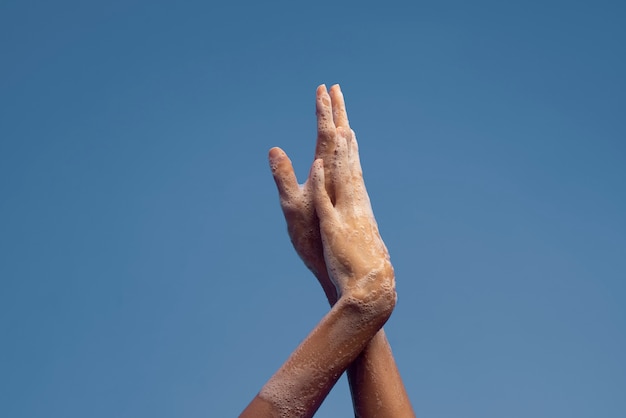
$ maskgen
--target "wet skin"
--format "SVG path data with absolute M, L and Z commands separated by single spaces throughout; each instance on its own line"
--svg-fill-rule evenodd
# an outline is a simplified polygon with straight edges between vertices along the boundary
M 382 328 L 395 306 L 395 278 L 388 252 L 380 236 L 363 179 L 355 133 L 350 128 L 343 96 L 337 84 L 328 92 L 323 84 L 316 91 L 316 109 L 318 133 L 314 161 L 308 178 L 303 185 L 298 185 L 290 159 L 280 148 L 271 148 L 269 155 L 270 165 L 278 189 L 280 201 L 294 248 L 319 281 L 332 308 L 329 312 L 263 388 L 241 415 L 247 417 L 312 416 L 343 371 L 347 368 L 356 417 L 414 417 L 413 411 Z

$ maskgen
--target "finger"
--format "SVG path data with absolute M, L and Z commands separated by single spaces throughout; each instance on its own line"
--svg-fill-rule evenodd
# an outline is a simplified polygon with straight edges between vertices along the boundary
M 336 204 L 350 204 L 353 199 L 353 185 L 350 156 L 349 143 L 351 131 L 342 127 L 337 128 L 336 148 L 333 156 L 331 172 L 335 193 L 335 200 Z
M 309 178 L 312 183 L 314 201 L 317 215 L 320 221 L 320 225 L 323 226 L 335 220 L 336 214 L 333 205 L 325 187 L 324 162 L 320 159 L 316 159 L 311 168 Z
M 348 140 L 348 144 L 350 159 L 350 173 L 352 187 L 352 191 L 354 198 L 354 202 L 360 205 L 369 213 L 373 216 L 373 215 L 369 198 L 364 181 L 363 174 L 358 149 L 358 144 L 354 130 L 350 130 L 350 139 Z
M 317 88 L 316 95 L 317 136 L 317 139 L 315 155 L 315 159 L 321 158 L 323 159 L 334 153 L 335 125 L 333 120 L 331 100 L 325 85 L 321 85 Z
M 359 153 L 358 144 L 354 130 L 349 130 L 350 134 L 348 142 L 348 146 L 350 162 L 350 167 L 353 177 L 357 177 L 362 179 L 362 170 Z
M 331 100 L 333 117 L 334 123 L 336 127 L 342 127 L 349 128 L 349 124 L 344 98 L 340 86 L 338 84 L 331 86 L 330 92 L 330 96 Z
M 283 150 L 277 147 L 275 147 L 269 150 L 269 163 L 279 194 L 281 201 L 289 201 L 299 194 L 300 190 L 292 165 L 291 161 Z
M 317 127 L 318 134 L 314 159 L 321 159 L 329 162 L 333 157 L 336 145 L 336 132 L 332 114 L 332 102 L 324 84 L 317 88 L 316 95 L 316 105 Z M 327 164 L 325 169 L 326 171 L 326 189 L 333 203 L 335 199 L 335 193 L 332 181 L 332 177 L 330 171 L 331 165 Z

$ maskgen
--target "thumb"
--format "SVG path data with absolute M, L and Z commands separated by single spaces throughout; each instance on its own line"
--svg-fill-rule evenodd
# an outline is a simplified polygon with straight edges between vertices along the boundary
M 277 147 L 275 147 L 269 150 L 269 163 L 279 194 L 281 201 L 291 201 L 300 191 L 300 186 L 298 185 L 291 161 L 283 150 Z
M 317 159 L 313 163 L 309 177 L 312 183 L 314 201 L 317 214 L 321 225 L 322 225 L 335 218 L 336 215 L 330 198 L 325 187 L 325 180 L 323 160 L 321 159 Z

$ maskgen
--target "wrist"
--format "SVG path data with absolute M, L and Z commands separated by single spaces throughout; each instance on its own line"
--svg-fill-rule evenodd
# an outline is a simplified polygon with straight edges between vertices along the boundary
M 365 316 L 380 318 L 384 318 L 383 324 L 391 314 L 395 306 L 397 298 L 395 287 L 395 277 L 391 264 L 386 263 L 385 268 L 374 270 L 365 275 L 357 280 L 350 280 L 348 285 L 344 286 L 343 289 L 337 289 L 339 299 L 345 299 Z

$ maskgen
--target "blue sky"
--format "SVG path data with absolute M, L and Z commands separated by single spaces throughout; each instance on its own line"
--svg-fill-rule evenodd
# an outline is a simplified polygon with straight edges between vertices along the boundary
M 309 2 L 3 1 L 0 5 L 0 367 L 1 417 L 235 417 L 328 309 L 321 289 L 291 248 L 266 159 L 268 148 L 280 145 L 291 157 L 302 181 L 312 160 L 315 136 L 314 95 L 316 85 L 341 83 L 359 142 L 366 181 L 378 222 L 396 270 L 399 302 L 386 330 L 415 409 L 423 417 L 625 417 L 626 411 L 626 106 L 625 5 L 619 1 L 440 2 Z M 319 411 L 319 417 L 352 416 L 346 381 L 342 379 Z

